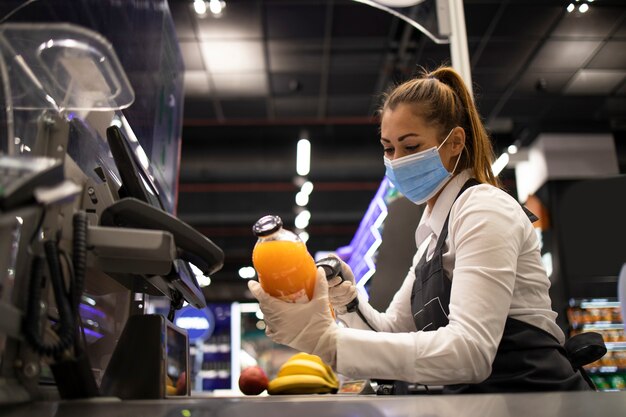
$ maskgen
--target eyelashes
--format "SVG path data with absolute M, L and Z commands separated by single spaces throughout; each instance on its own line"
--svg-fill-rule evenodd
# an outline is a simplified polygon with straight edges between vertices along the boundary
M 409 146 L 405 146 L 404 149 L 406 152 L 411 153 L 417 151 L 420 146 L 419 144 L 417 145 Z M 383 153 L 386 155 L 393 154 L 394 152 L 394 148 L 383 148 Z

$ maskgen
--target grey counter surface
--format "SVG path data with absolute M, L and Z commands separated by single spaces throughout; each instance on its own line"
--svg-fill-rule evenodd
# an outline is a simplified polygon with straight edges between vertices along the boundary
M 317 417 L 398 417 L 402 416 L 431 417 L 611 417 L 626 416 L 626 392 L 565 392 L 557 393 L 492 394 L 447 396 L 434 395 L 412 396 L 361 396 L 327 395 L 246 397 L 218 397 L 141 401 L 121 401 L 102 399 L 88 401 L 40 402 L 8 407 L 0 407 L 0 417 L 26 416 L 33 417 L 123 417 L 137 416 L 158 417 Z

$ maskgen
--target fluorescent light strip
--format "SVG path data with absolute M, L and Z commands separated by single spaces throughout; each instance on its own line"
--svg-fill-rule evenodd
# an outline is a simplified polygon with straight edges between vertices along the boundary
M 310 164 L 311 144 L 309 140 L 305 139 L 300 139 L 297 144 L 297 163 L 296 168 L 298 175 L 305 176 L 309 174 L 310 170 Z

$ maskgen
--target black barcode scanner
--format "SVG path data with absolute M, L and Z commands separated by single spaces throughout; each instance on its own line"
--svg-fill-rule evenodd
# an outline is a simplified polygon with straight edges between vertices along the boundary
M 337 277 L 342 278 L 338 285 L 345 280 L 341 274 L 341 261 L 334 257 L 326 257 L 316 262 L 316 267 L 322 267 L 326 275 L 327 282 Z M 347 312 L 353 312 L 357 311 L 359 302 L 358 297 L 356 297 L 346 305 Z

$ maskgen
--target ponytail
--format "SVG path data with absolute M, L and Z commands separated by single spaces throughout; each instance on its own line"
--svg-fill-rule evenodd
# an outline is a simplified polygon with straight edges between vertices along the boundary
M 404 103 L 413 105 L 415 114 L 422 116 L 429 123 L 437 125 L 443 135 L 458 125 L 464 129 L 466 137 L 465 146 L 456 170 L 458 172 L 465 169 L 471 169 L 473 175 L 479 182 L 501 187 L 500 181 L 493 173 L 491 166 L 495 158 L 492 144 L 475 105 L 472 97 L 460 75 L 450 67 L 441 67 L 429 73 L 424 70 L 421 75 L 414 79 L 405 82 L 397 86 L 383 96 L 383 104 L 379 111 L 380 115 L 387 109 L 393 110 L 398 105 Z

